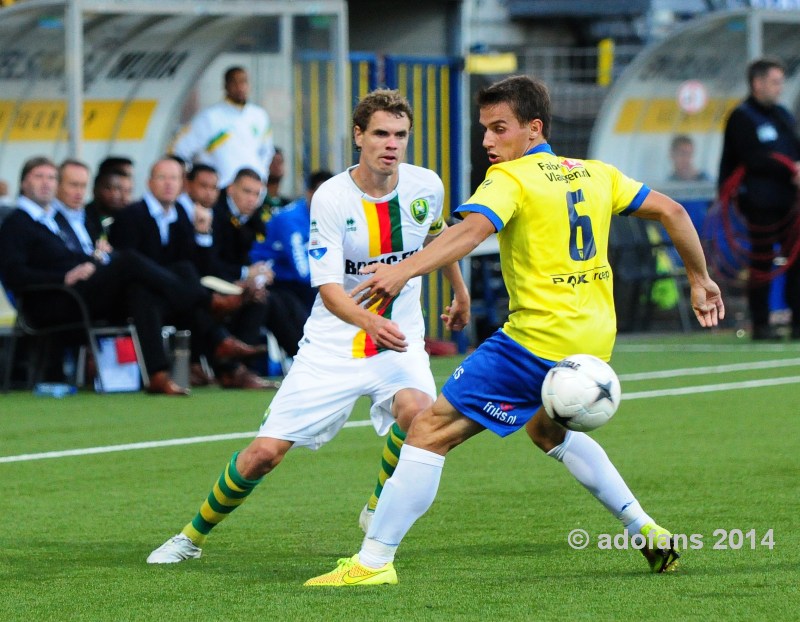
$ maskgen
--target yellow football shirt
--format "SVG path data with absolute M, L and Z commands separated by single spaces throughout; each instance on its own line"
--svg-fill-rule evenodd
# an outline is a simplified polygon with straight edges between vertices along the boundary
M 612 271 L 608 261 L 608 239 L 611 214 L 629 213 L 638 208 L 650 191 L 646 186 L 627 177 L 614 167 L 601 161 L 567 159 L 555 155 L 546 143 L 529 151 L 521 158 L 491 166 L 485 179 L 469 200 L 455 211 L 481 213 L 491 220 L 497 231 L 503 277 L 509 296 L 510 315 L 503 329 L 507 335 L 541 358 L 556 360 L 575 353 L 593 354 L 606 361 L 610 358 L 616 335 L 616 321 L 612 289 Z

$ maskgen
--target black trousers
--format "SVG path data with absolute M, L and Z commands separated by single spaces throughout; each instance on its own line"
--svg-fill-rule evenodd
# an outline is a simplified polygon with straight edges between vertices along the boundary
M 231 332 L 244 342 L 255 345 L 259 340 L 261 328 L 265 327 L 272 332 L 281 348 L 290 356 L 294 356 L 298 350 L 298 345 L 303 333 L 303 327 L 308 314 L 301 301 L 289 293 L 269 289 L 265 302 L 248 302 L 233 316 L 229 325 Z
M 151 374 L 168 369 L 168 364 L 161 336 L 162 325 L 173 324 L 178 328 L 191 330 L 205 354 L 228 334 L 212 320 L 209 310 L 210 293 L 199 284 L 199 275 L 191 262 L 182 262 L 166 268 L 133 250 L 114 251 L 109 263 L 99 265 L 91 277 L 74 285 L 75 291 L 81 295 L 93 320 L 125 323 L 129 317 L 137 329 L 147 370 Z M 55 301 L 49 294 L 35 304 L 37 321 L 44 323 L 62 322 L 78 318 L 77 309 L 63 301 Z
M 768 327 L 770 311 L 769 304 L 771 282 L 765 277 L 774 269 L 773 260 L 777 254 L 790 252 L 792 247 L 798 243 L 796 217 L 793 218 L 789 207 L 782 209 L 768 209 L 740 200 L 739 209 L 747 222 L 750 245 L 748 291 L 748 304 L 751 320 L 754 327 Z M 792 327 L 800 327 L 800 261 L 796 261 L 785 271 L 785 280 L 784 295 L 787 303 L 792 312 Z

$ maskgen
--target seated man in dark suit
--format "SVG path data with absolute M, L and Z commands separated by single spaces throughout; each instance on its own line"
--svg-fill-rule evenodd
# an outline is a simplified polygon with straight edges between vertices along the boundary
M 93 319 L 117 321 L 132 316 L 140 339 L 144 361 L 150 379 L 149 392 L 182 396 L 189 392 L 174 383 L 170 377 L 161 339 L 161 320 L 157 307 L 141 304 L 142 299 L 157 298 L 170 310 L 190 308 L 197 303 L 196 294 L 172 274 L 134 252 L 114 252 L 105 263 L 85 253 L 79 244 L 75 246 L 67 221 L 57 217 L 53 202 L 57 184 L 57 168 L 53 162 L 43 156 L 29 159 L 23 166 L 20 185 L 19 208 L 13 211 L 0 228 L 0 276 L 9 292 L 19 295 L 27 285 L 66 285 L 82 296 Z M 52 294 L 41 294 L 30 309 L 36 322 L 51 323 L 70 321 L 74 310 L 53 300 Z
M 306 309 L 307 315 L 310 314 L 318 291 L 310 285 L 310 270 L 308 258 L 308 249 L 310 234 L 310 208 L 313 195 L 322 184 L 333 176 L 331 172 L 324 170 L 317 170 L 309 176 L 305 196 L 297 199 L 284 207 L 269 220 L 266 239 L 255 243 L 251 249 L 250 258 L 253 262 L 264 261 L 271 262 L 275 277 L 271 288 L 273 292 L 279 289 L 282 294 L 296 297 Z
M 255 242 L 264 240 L 266 233 L 265 219 L 268 215 L 261 203 L 262 183 L 255 170 L 244 168 L 239 171 L 230 186 L 223 192 L 214 208 L 212 256 L 210 266 L 212 274 L 224 279 L 234 281 L 242 285 L 251 304 L 241 309 L 232 319 L 233 332 L 248 342 L 258 337 L 261 327 L 265 327 L 272 332 L 279 344 L 290 357 L 296 354 L 307 314 L 300 301 L 280 291 L 274 291 L 270 288 L 274 275 L 268 262 L 250 262 L 250 252 Z
M 132 178 L 121 168 L 107 168 L 98 172 L 94 179 L 93 190 L 93 200 L 85 206 L 85 212 L 86 228 L 94 240 L 106 236 L 116 214 L 130 203 L 133 184 Z
M 156 162 L 151 169 L 147 190 L 141 200 L 130 205 L 118 214 L 110 230 L 109 240 L 116 250 L 134 249 L 178 276 L 184 283 L 199 287 L 200 273 L 207 274 L 212 239 L 210 233 L 197 231 L 184 211 L 176 202 L 183 184 L 183 169 L 174 159 L 165 158 Z M 249 345 L 230 335 L 216 319 L 241 306 L 241 296 L 222 296 L 208 291 L 204 303 L 194 306 L 190 316 L 171 318 L 173 324 L 192 331 L 193 346 L 198 353 L 206 354 L 223 375 L 227 369 L 240 367 L 239 359 L 250 357 L 265 351 L 263 347 Z M 161 304 L 158 299 L 150 299 L 147 304 Z

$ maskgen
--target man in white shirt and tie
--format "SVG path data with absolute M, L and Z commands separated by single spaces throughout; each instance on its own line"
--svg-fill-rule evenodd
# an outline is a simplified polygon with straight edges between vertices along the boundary
M 57 213 L 55 218 L 63 233 L 67 244 L 75 250 L 79 250 L 88 256 L 92 256 L 105 263 L 111 250 L 110 244 L 104 239 L 93 239 L 86 226 L 84 206 L 89 182 L 90 174 L 88 166 L 78 160 L 67 159 L 58 167 L 58 180 L 55 199 L 53 203 Z

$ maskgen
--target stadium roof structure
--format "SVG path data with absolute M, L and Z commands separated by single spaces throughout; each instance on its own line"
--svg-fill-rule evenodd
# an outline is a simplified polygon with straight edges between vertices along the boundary
M 278 83 L 288 102 L 294 101 L 293 58 L 309 48 L 326 53 L 335 66 L 336 80 L 333 95 L 336 100 L 340 169 L 348 143 L 347 58 L 348 48 L 347 1 L 343 0 L 31 0 L 0 9 L 0 176 L 13 180 L 16 174 L 7 161 L 12 150 L 16 161 L 27 153 L 42 153 L 58 158 L 68 155 L 89 160 L 110 148 L 119 151 L 141 147 L 142 153 L 164 148 L 167 134 L 172 134 L 185 99 L 211 61 L 224 52 L 240 51 L 243 39 L 251 48 L 269 54 L 269 80 Z
M 713 198 L 716 188 L 714 182 L 692 182 L 697 188 L 674 188 L 664 182 L 670 173 L 669 146 L 674 135 L 687 135 L 693 139 L 695 146 L 695 163 L 713 179 L 717 174 L 725 122 L 730 111 L 747 94 L 746 67 L 750 61 L 765 55 L 779 57 L 787 67 L 783 102 L 797 114 L 800 107 L 800 12 L 750 9 L 713 13 L 691 21 L 658 43 L 645 48 L 614 83 L 604 102 L 594 127 L 589 151 L 590 157 L 613 163 L 633 177 L 675 196 L 680 191 L 682 197 L 697 192 L 707 198 Z

